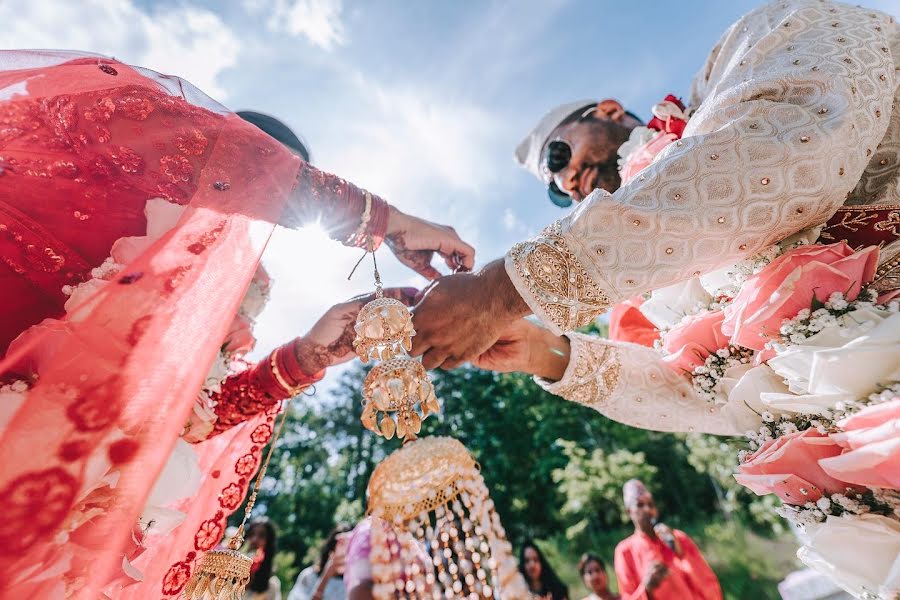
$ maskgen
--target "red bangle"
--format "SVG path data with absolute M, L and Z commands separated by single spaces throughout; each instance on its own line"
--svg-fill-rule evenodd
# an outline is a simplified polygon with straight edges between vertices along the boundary
M 287 379 L 289 383 L 296 386 L 303 385 L 311 385 L 323 379 L 326 370 L 322 369 L 314 373 L 306 373 L 301 366 L 298 358 L 297 345 L 299 342 L 299 338 L 295 338 L 294 340 L 282 346 L 275 351 L 277 354 L 277 364 L 283 376 Z
M 373 251 L 380 247 L 387 233 L 388 220 L 390 212 L 390 206 L 386 201 L 376 195 L 372 195 L 372 204 L 371 215 L 367 235 L 370 245 L 370 249 Z
M 251 382 L 261 391 L 275 400 L 282 400 L 290 397 L 289 392 L 277 380 L 272 370 L 270 357 L 266 357 L 256 365 L 251 374 Z

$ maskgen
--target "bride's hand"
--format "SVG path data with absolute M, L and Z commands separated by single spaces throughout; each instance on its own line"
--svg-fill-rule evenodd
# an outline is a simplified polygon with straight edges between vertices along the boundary
M 358 313 L 363 306 L 374 299 L 374 294 L 366 294 L 332 306 L 296 344 L 299 363 L 304 372 L 311 375 L 327 367 L 341 364 L 350 360 L 356 356 L 352 343 L 355 337 L 354 327 Z M 384 293 L 385 297 L 393 298 L 410 307 L 419 292 L 414 288 L 385 288 Z
M 401 263 L 430 280 L 438 279 L 442 275 L 430 264 L 435 252 L 441 255 L 452 270 L 471 270 L 474 265 L 475 250 L 461 239 L 452 227 L 436 224 L 404 213 L 390 206 L 385 243 Z

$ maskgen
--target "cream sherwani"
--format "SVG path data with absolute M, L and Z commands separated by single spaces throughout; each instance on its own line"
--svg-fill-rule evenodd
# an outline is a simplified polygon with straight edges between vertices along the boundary
M 693 83 L 690 105 L 696 109 L 681 140 L 664 149 L 653 164 L 611 196 L 598 191 L 536 238 L 513 247 L 507 257 L 507 271 L 519 292 L 537 316 L 557 333 L 569 332 L 590 322 L 614 303 L 639 294 L 685 282 L 748 257 L 803 230 L 824 224 L 843 204 L 900 204 L 900 30 L 892 17 L 870 10 L 821 0 L 789 0 L 772 3 L 745 15 L 724 34 Z M 571 334 L 572 356 L 563 380 L 544 386 L 554 393 L 590 406 L 609 417 L 634 426 L 665 431 L 701 431 L 724 434 L 740 433 L 740 418 L 694 394 L 691 382 L 660 363 L 660 353 L 645 347 Z M 896 243 L 882 251 L 883 261 L 897 256 Z

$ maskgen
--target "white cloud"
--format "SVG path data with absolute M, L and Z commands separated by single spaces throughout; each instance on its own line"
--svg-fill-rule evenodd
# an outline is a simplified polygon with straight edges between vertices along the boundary
M 184 5 L 167 6 L 149 13 L 136 6 L 132 0 L 86 0 L 82 2 L 38 2 L 27 0 L 6 0 L 0 3 L 0 48 L 44 48 L 81 50 L 113 56 L 122 61 L 184 78 L 217 100 L 225 100 L 227 93 L 218 80 L 221 73 L 236 64 L 241 44 L 234 32 L 215 14 L 205 9 Z
M 267 22 L 269 29 L 276 32 L 284 32 L 296 36 L 305 36 L 309 42 L 325 50 L 329 50 L 346 42 L 342 18 L 342 0 L 274 0 L 273 6 L 269 9 L 272 13 Z

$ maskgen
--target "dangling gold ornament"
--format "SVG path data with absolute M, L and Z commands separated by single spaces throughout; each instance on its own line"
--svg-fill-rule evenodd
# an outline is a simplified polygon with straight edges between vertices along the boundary
M 363 363 L 367 363 L 371 360 L 388 360 L 411 350 L 414 331 L 411 314 L 407 307 L 400 301 L 380 296 L 367 304 L 360 310 L 355 327 L 356 337 L 353 343 L 354 348 Z M 379 287 L 376 296 L 381 291 Z
M 243 600 L 244 592 L 250 580 L 253 559 L 239 551 L 244 542 L 244 533 L 246 524 L 251 514 L 277 440 L 286 421 L 287 409 L 284 407 L 278 427 L 271 439 L 265 460 L 254 483 L 254 487 L 246 506 L 243 519 L 237 531 L 228 542 L 227 548 L 208 551 L 203 557 L 197 570 L 192 574 L 183 591 L 183 597 L 187 600 Z
M 471 600 L 494 598 L 516 600 L 530 598 L 526 585 L 519 572 L 508 541 L 476 462 L 460 441 L 447 437 L 428 437 L 406 444 L 383 461 L 375 470 L 368 485 L 368 515 L 373 518 L 371 533 L 373 584 L 373 595 L 376 600 L 402 598 L 465 598 Z
M 390 440 L 395 435 L 405 441 L 415 440 L 421 430 L 422 421 L 430 414 L 440 412 L 440 406 L 434 393 L 434 388 L 422 364 L 408 355 L 415 332 L 410 311 L 402 302 L 384 297 L 381 280 L 376 266 L 375 271 L 376 299 L 368 303 L 360 310 L 355 327 L 356 336 L 352 345 L 364 364 L 371 360 L 384 361 L 374 367 L 366 377 L 363 390 L 364 406 L 361 421 L 366 428 Z
M 418 361 L 408 357 L 391 359 L 374 367 L 366 377 L 363 387 L 364 408 L 361 420 L 366 428 L 389 439 L 396 435 L 406 441 L 415 440 L 420 431 L 423 419 L 429 415 L 440 411 L 440 406 L 434 393 L 434 389 L 422 364 Z

